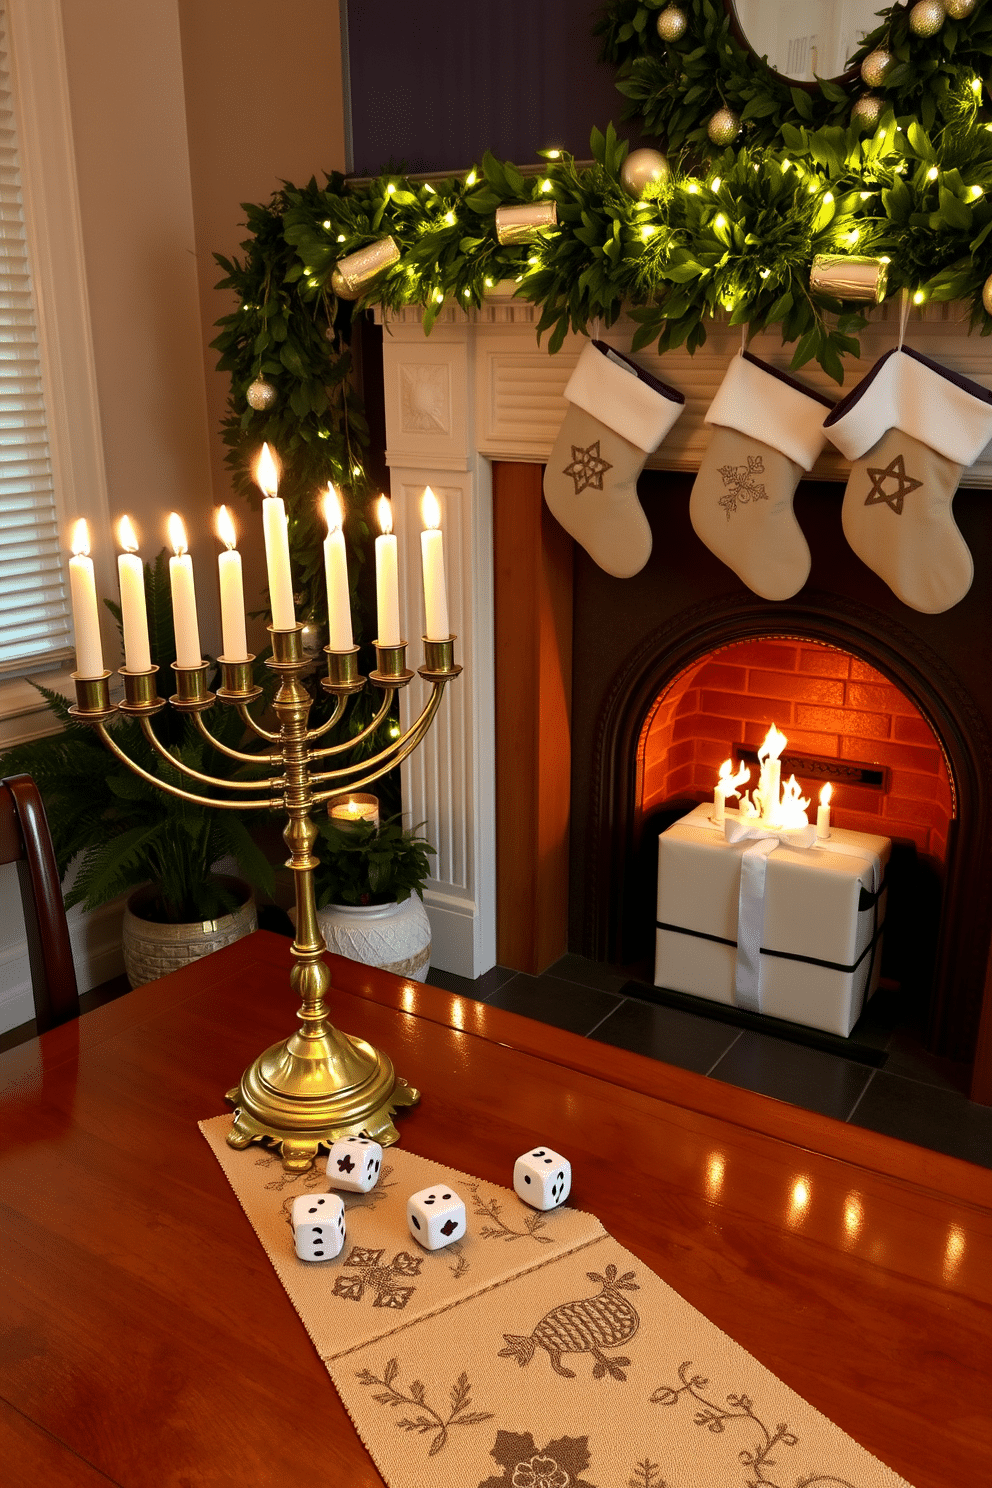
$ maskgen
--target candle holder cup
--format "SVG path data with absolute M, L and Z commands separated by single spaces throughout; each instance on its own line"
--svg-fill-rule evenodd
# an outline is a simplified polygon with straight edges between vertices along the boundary
M 314 666 L 314 656 L 303 649 L 302 625 L 290 630 L 271 630 L 273 655 L 266 664 L 281 676 L 274 704 L 279 730 L 266 729 L 250 715 L 247 704 L 262 691 L 252 686 L 250 661 L 221 661 L 224 683 L 215 695 L 206 691 L 206 666 L 176 667 L 177 693 L 169 700 L 176 710 L 189 713 L 196 728 L 222 756 L 272 771 L 258 780 L 230 780 L 198 772 L 174 755 L 155 735 L 150 717 L 166 704 L 155 695 L 155 667 L 143 673 L 124 673 L 125 700 L 111 707 L 108 672 L 97 678 L 75 677 L 77 701 L 70 713 L 95 727 L 107 748 L 133 772 L 168 794 L 205 806 L 238 811 L 285 811 L 288 819 L 284 834 L 295 885 L 296 929 L 290 985 L 301 1001 L 296 1032 L 261 1053 L 226 1096 L 235 1109 L 228 1143 L 236 1149 L 257 1142 L 277 1148 L 287 1171 L 304 1172 L 319 1152 L 343 1136 L 365 1134 L 386 1146 L 400 1139 L 391 1117 L 401 1108 L 416 1103 L 420 1094 L 395 1072 L 389 1057 L 357 1036 L 340 1032 L 328 1020 L 326 1002 L 332 979 L 316 914 L 313 810 L 346 791 L 360 792 L 398 765 L 422 742 L 435 718 L 446 683 L 459 673 L 450 649 L 426 653 L 427 666 L 420 673 L 432 682 L 432 691 L 418 718 L 398 737 L 366 759 L 348 763 L 355 748 L 372 737 L 389 712 L 396 691 L 413 678 L 405 663 L 405 644 L 377 648 L 378 667 L 368 679 L 384 696 L 373 720 L 348 742 L 321 747 L 319 741 L 340 721 L 350 698 L 365 685 L 357 670 L 357 650 L 330 654 L 324 687 L 338 697 L 330 718 L 316 729 L 307 726 L 313 699 L 301 680 Z M 128 758 L 106 725 L 119 711 L 139 718 L 142 733 L 172 768 L 199 785 L 231 793 L 234 798 L 201 794 L 157 777 Z M 253 753 L 232 749 L 214 737 L 203 718 L 217 701 L 233 707 L 264 747 Z M 451 647 L 453 639 L 428 646 Z

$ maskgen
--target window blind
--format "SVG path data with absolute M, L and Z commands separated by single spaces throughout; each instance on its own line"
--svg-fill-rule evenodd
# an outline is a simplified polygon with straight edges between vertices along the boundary
M 16 122 L 12 97 L 6 6 L 0 3 L 0 675 L 18 675 L 58 665 L 73 655 L 71 620 L 47 430 L 39 347 L 21 189 Z

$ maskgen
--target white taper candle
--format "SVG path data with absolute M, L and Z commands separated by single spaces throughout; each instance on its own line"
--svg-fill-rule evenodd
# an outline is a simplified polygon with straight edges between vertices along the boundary
M 170 580 L 176 648 L 176 661 L 181 666 L 191 667 L 202 665 L 192 562 L 187 550 L 187 540 L 184 526 L 178 514 L 172 512 L 168 520 L 169 540 L 175 554 L 170 560 Z
M 395 646 L 401 642 L 399 615 L 397 538 L 392 534 L 391 505 L 385 496 L 381 496 L 378 503 L 378 518 L 382 534 L 375 541 L 378 644 L 382 646 Z
M 327 598 L 329 645 L 333 651 L 350 650 L 354 644 L 345 540 L 343 532 L 343 514 L 339 497 L 333 485 L 329 483 L 323 502 L 328 531 L 323 546 Z
M 272 625 L 277 631 L 295 628 L 296 620 L 288 539 L 288 521 L 283 500 L 277 494 L 279 477 L 268 444 L 264 444 L 256 470 L 255 481 L 266 494 L 263 504 L 263 523 Z
M 151 664 L 143 565 L 137 551 L 138 543 L 129 517 L 125 515 L 120 522 L 118 530 L 120 546 L 126 550 L 118 556 L 118 567 L 126 669 L 137 672 L 150 670 Z
M 223 505 L 218 510 L 217 533 L 226 545 L 226 550 L 218 555 L 218 564 L 221 604 L 223 659 L 230 662 L 245 661 L 248 657 L 241 553 L 236 551 L 236 533 L 227 507 Z
M 423 496 L 422 510 L 425 527 L 421 534 L 422 558 L 425 611 L 425 635 L 430 640 L 446 640 L 450 635 L 443 553 L 443 537 L 440 528 L 440 508 L 436 497 L 428 485 Z
M 100 677 L 105 670 L 103 659 L 93 561 L 89 556 L 88 528 L 85 519 L 79 519 L 73 529 L 71 544 L 74 555 L 69 564 L 70 586 L 76 645 L 76 674 L 82 678 Z

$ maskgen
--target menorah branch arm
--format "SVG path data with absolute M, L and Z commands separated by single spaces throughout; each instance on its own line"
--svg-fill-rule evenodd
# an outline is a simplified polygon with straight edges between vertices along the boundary
M 154 732 L 150 720 L 142 717 L 140 724 L 143 734 L 159 755 L 182 774 L 202 784 L 218 786 L 224 789 L 235 791 L 248 791 L 281 787 L 283 783 L 281 777 L 272 777 L 251 781 L 221 780 L 197 770 L 183 762 L 160 742 Z
M 279 753 L 254 755 L 235 750 L 216 739 L 203 722 L 203 715 L 198 712 L 193 715 L 194 723 L 198 731 L 210 744 L 214 748 L 227 757 L 243 762 L 254 764 L 265 763 L 276 763 L 282 759 Z
M 243 722 L 260 738 L 267 742 L 274 743 L 280 743 L 280 734 L 267 731 L 253 719 L 248 711 L 247 704 L 237 704 L 237 711 Z
M 378 766 L 372 773 L 363 773 L 360 780 L 352 780 L 348 788 L 352 790 L 361 790 L 401 763 L 420 743 L 428 731 L 439 706 L 445 683 L 435 683 L 435 690 L 420 716 L 401 738 L 394 741 L 389 748 L 363 762 L 363 770 Z M 317 784 L 330 780 L 343 781 L 358 767 L 316 774 L 311 777 L 311 784 Z M 314 804 L 322 804 L 331 798 L 336 792 L 333 790 L 314 794 Z
M 311 751 L 310 760 L 319 760 L 335 756 L 352 749 L 374 733 L 388 714 L 396 689 L 389 689 L 383 702 L 372 721 L 360 732 L 346 742 L 316 751 Z M 310 738 L 315 738 L 325 731 L 326 727 L 311 734 Z M 339 705 L 342 711 L 346 700 L 342 699 Z
M 232 810 L 279 810 L 285 806 L 282 797 L 258 801 L 248 801 L 241 799 L 228 801 L 200 796 L 174 786 L 141 767 L 124 752 L 112 737 L 104 721 L 96 721 L 93 725 L 108 748 L 131 772 L 145 780 L 156 788 L 187 802 L 204 806 Z
M 434 682 L 434 690 L 420 716 L 398 740 L 394 740 L 384 748 L 356 765 L 345 765 L 345 769 L 327 769 L 316 775 L 311 775 L 311 784 L 317 786 L 327 780 L 345 781 L 358 769 L 373 769 L 385 762 L 385 769 L 390 769 L 401 759 L 406 759 L 406 743 L 411 737 L 417 744 L 427 731 L 440 703 L 445 684 Z M 360 790 L 357 783 L 352 783 L 350 790 Z M 379 771 L 371 780 L 377 780 L 384 771 Z
M 330 718 L 317 728 L 308 730 L 307 736 L 308 742 L 323 736 L 333 728 L 340 720 L 348 704 L 348 696 L 342 696 L 337 698 L 334 709 Z M 350 745 L 337 747 L 350 747 Z

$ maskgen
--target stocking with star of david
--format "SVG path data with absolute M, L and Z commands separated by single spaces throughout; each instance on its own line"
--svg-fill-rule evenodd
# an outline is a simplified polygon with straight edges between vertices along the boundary
M 653 548 L 651 530 L 637 496 L 636 484 L 648 454 L 658 447 L 683 410 L 684 397 L 599 340 L 586 345 L 564 391 L 569 407 L 544 472 L 544 495 L 553 516 L 607 573 L 619 578 L 631 577 L 643 568 Z
M 907 347 L 887 352 L 849 395 L 836 406 L 823 425 L 827 437 L 853 462 L 842 508 L 842 526 L 851 548 L 881 578 L 904 604 L 923 613 L 942 613 L 959 602 L 971 588 L 974 561 L 951 513 L 963 466 L 972 464 L 992 436 L 992 394 L 982 386 L 943 367 Z
M 744 350 L 731 363 L 704 421 L 716 428 L 699 468 L 690 499 L 690 518 L 697 537 L 754 592 L 769 600 L 785 600 L 804 585 L 810 570 L 810 551 L 794 514 L 793 500 L 800 477 L 813 466 L 824 442 L 823 417 L 831 402 Z

